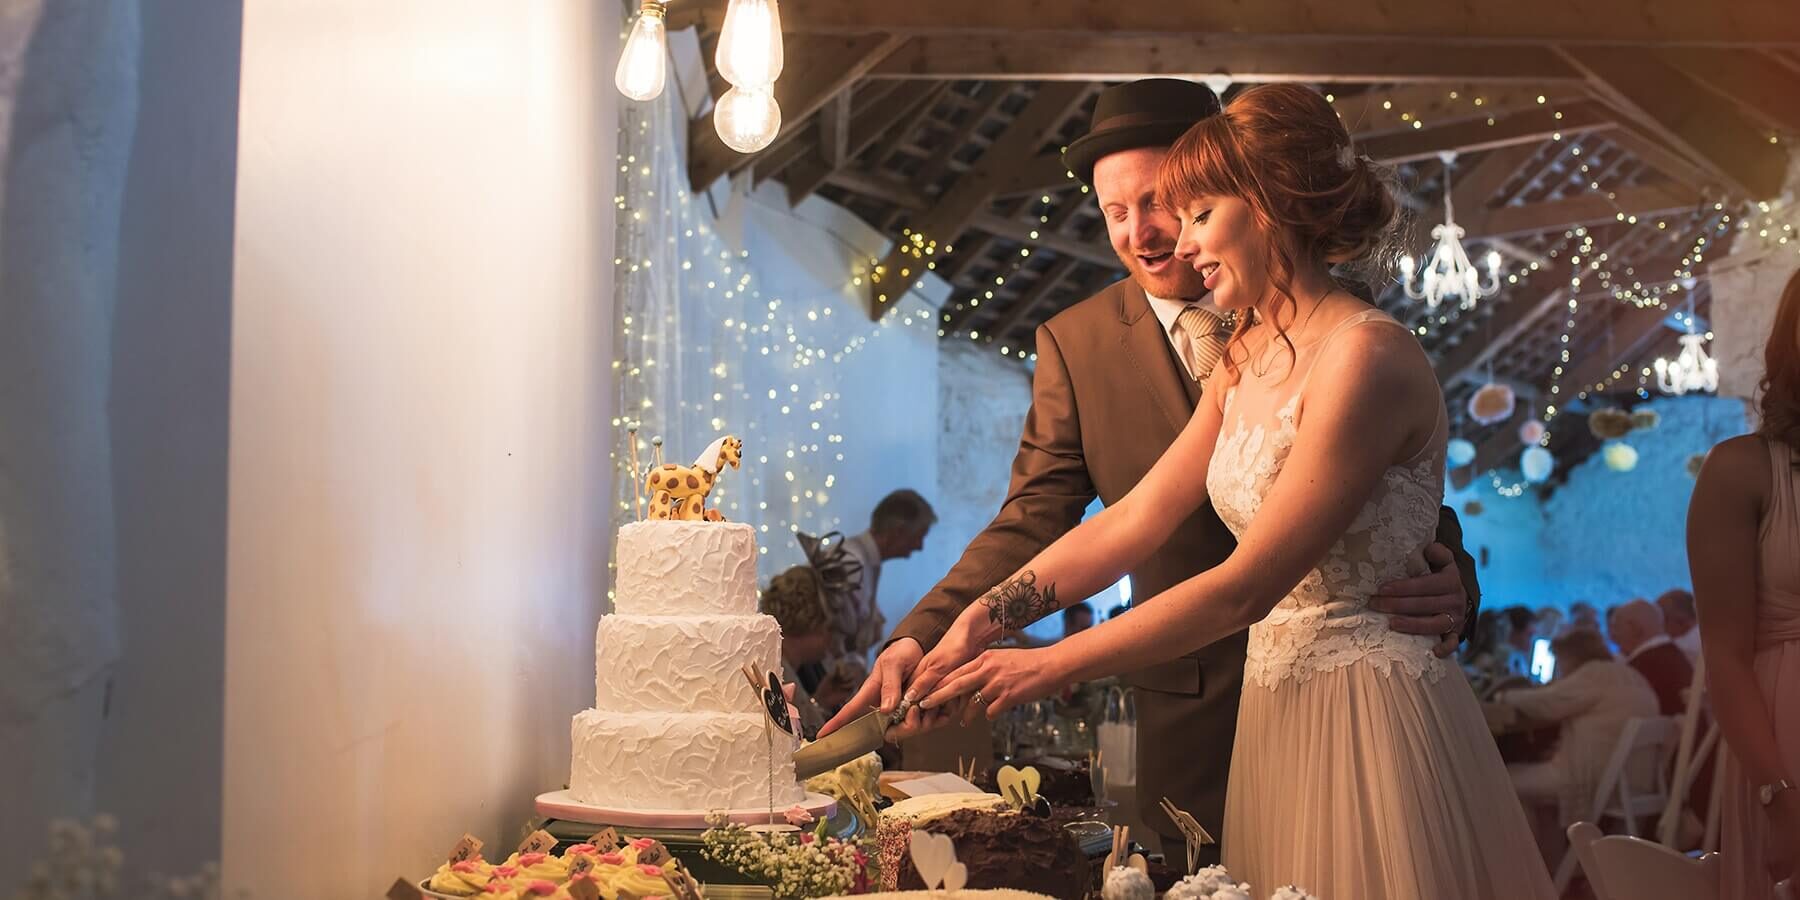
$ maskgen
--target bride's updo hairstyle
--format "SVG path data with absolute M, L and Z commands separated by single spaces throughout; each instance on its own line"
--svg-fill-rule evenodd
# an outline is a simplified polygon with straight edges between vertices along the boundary
M 1300 265 L 1320 261 L 1336 266 L 1339 274 L 1366 281 L 1383 274 L 1394 240 L 1397 208 L 1388 171 L 1353 152 L 1349 136 L 1333 107 L 1318 92 L 1298 84 L 1277 83 L 1249 87 L 1225 105 L 1221 113 L 1202 119 L 1176 141 L 1159 169 L 1157 188 L 1159 202 L 1165 209 L 1180 210 L 1202 195 L 1242 199 L 1268 237 L 1267 270 L 1278 300 L 1272 319 L 1280 339 L 1289 344 L 1284 326 L 1293 323 L 1297 305 L 1292 295 L 1293 274 Z M 1252 317 L 1241 315 L 1233 344 L 1237 346 Z M 1224 360 L 1235 378 L 1238 365 L 1230 352 Z

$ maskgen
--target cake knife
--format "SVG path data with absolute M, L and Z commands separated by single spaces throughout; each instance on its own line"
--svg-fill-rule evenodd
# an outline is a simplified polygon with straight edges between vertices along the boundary
M 836 731 L 799 749 L 793 757 L 797 777 L 802 780 L 830 771 L 845 763 L 880 749 L 885 742 L 885 733 L 890 724 L 890 717 L 877 709 L 853 720 Z

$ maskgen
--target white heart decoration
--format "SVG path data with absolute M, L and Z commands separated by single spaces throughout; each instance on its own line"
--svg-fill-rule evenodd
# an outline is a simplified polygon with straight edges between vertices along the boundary
M 956 862 L 954 843 L 949 837 L 916 830 L 910 834 L 911 858 L 923 881 L 927 890 L 935 890 Z
M 1002 796 L 1012 803 L 1016 797 L 1022 797 L 1027 805 L 1036 795 L 1041 782 L 1041 773 L 1034 767 L 1028 766 L 1021 770 L 1008 765 L 1003 767 L 996 773 L 996 782 Z
M 954 892 L 962 890 L 967 882 L 967 869 L 965 864 L 959 861 L 951 864 L 945 872 L 943 886 L 946 891 Z
M 1141 854 L 1132 854 L 1128 862 L 1128 866 L 1146 874 L 1147 876 L 1147 862 L 1145 857 Z

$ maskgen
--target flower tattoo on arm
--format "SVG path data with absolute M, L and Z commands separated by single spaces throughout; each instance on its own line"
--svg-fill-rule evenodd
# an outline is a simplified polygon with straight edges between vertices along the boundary
M 1039 589 L 1035 573 L 1028 570 L 998 585 L 983 596 L 981 603 L 987 607 L 990 620 L 998 625 L 1003 636 L 1010 631 L 1016 632 L 1033 622 L 1058 608 L 1054 583 Z

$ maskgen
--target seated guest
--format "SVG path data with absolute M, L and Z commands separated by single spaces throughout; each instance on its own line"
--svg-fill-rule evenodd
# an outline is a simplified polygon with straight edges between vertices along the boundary
M 1608 632 L 1626 663 L 1643 675 L 1657 695 L 1661 714 L 1675 716 L 1685 711 L 1684 695 L 1693 681 L 1693 665 L 1665 632 L 1662 611 L 1655 605 L 1641 597 L 1615 608 L 1608 623 Z
M 1062 609 L 1062 615 L 1063 637 L 1068 637 L 1092 627 L 1094 618 L 1092 608 L 1084 601 Z
M 1601 624 L 1598 610 L 1593 604 L 1586 601 L 1577 601 L 1571 605 L 1568 623 L 1564 630 L 1572 630 L 1576 628 L 1586 628 L 1597 632 L 1601 630 Z
M 781 652 L 783 667 L 783 680 L 796 686 L 791 701 L 800 714 L 802 732 L 809 739 L 814 738 L 825 720 L 824 712 L 808 690 L 799 683 L 798 672 L 800 667 L 824 661 L 830 650 L 832 638 L 830 610 L 826 603 L 819 575 L 811 566 L 793 566 L 773 578 L 760 597 L 761 610 L 775 619 L 782 632 Z
M 1538 835 L 1540 846 L 1551 863 L 1560 860 L 1564 828 L 1589 814 L 1599 780 L 1629 719 L 1658 715 L 1658 699 L 1643 676 L 1630 667 L 1613 659 L 1599 632 L 1578 627 L 1552 640 L 1559 676 L 1548 685 L 1504 691 L 1496 696 L 1490 720 L 1522 717 L 1536 723 L 1560 722 L 1560 736 L 1554 754 L 1545 762 L 1509 764 L 1508 771 Z M 1637 783 L 1648 785 L 1652 771 L 1626 773 Z
M 1536 628 L 1536 616 L 1526 607 L 1516 605 L 1500 610 L 1506 621 L 1507 629 L 1505 644 L 1512 652 L 1512 657 L 1509 661 L 1509 667 L 1529 675 L 1535 639 L 1538 635 Z
M 1553 639 L 1561 634 L 1564 630 L 1565 615 L 1560 609 L 1553 607 L 1544 607 L 1537 612 L 1534 624 L 1534 636 L 1549 639 Z
M 1510 621 L 1504 610 L 1483 610 L 1479 615 L 1470 640 L 1463 653 L 1463 667 L 1478 695 L 1483 697 L 1493 687 L 1510 677 L 1527 675 L 1525 660 L 1509 643 Z
M 1691 662 L 1698 662 L 1701 651 L 1701 638 L 1694 595 L 1686 590 L 1678 588 L 1667 591 L 1657 598 L 1657 605 L 1663 613 L 1666 632 Z

